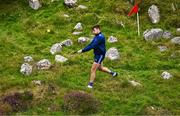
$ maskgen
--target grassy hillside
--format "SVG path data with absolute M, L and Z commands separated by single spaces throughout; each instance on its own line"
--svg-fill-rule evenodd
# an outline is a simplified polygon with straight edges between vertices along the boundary
M 62 107 L 64 95 L 72 91 L 81 91 L 92 94 L 101 102 L 100 110 L 95 114 L 100 115 L 106 115 L 119 114 L 123 115 L 146 114 L 162 114 L 160 115 L 171 114 L 176 115 L 180 114 L 180 102 L 179 98 L 180 94 L 180 47 L 171 43 L 170 40 L 161 39 L 156 41 L 146 42 L 141 34 L 147 29 L 158 28 L 172 32 L 173 36 L 180 36 L 175 30 L 180 27 L 180 4 L 179 0 L 144 0 L 140 6 L 141 37 L 137 37 L 135 16 L 126 17 L 132 5 L 125 0 L 79 0 L 78 3 L 89 7 L 85 10 L 65 7 L 62 0 L 51 2 L 48 0 L 42 0 L 43 7 L 36 11 L 32 10 L 28 5 L 27 0 L 7 0 L 5 1 L 0 1 L 0 96 L 4 96 L 13 92 L 30 91 L 34 94 L 35 98 L 32 102 L 32 106 L 23 112 L 16 112 L 16 114 L 57 114 L 64 115 Z M 107 43 L 107 49 L 111 47 L 115 47 L 119 50 L 121 58 L 115 61 L 111 61 L 107 59 L 104 60 L 104 65 L 118 72 L 119 76 L 114 80 L 110 75 L 101 72 L 97 72 L 97 76 L 93 90 L 87 89 L 91 65 L 93 61 L 93 56 L 92 51 L 83 54 L 70 56 L 72 52 L 83 48 L 86 44 L 82 44 L 77 43 L 77 39 L 82 36 L 86 36 L 92 38 L 91 33 L 91 27 L 95 24 L 100 24 L 103 32 L 107 39 L 112 35 L 118 38 L 118 43 Z M 20 73 L 20 67 L 23 62 L 23 57 L 30 54 L 34 59 L 33 64 L 44 58 L 49 59 L 55 66 L 49 70 L 43 71 L 34 70 L 30 76 L 25 76 Z M 60 54 L 68 58 L 68 62 L 64 63 L 55 63 L 54 56 L 49 51 L 52 45 L 67 39 L 72 39 L 74 44 L 69 47 L 65 47 Z M 147 11 L 152 4 L 158 5 L 160 10 L 161 18 L 159 24 L 152 24 L 148 16 Z M 81 22 L 83 26 L 82 34 L 78 35 L 72 35 L 72 31 L 77 22 Z M 161 73 L 168 70 L 174 77 L 168 80 L 161 79 Z M 129 84 L 127 80 L 134 80 L 141 83 L 143 87 L 134 87 Z M 32 80 L 40 80 L 44 82 L 40 87 L 32 84 Z M 159 52 L 158 45 L 166 45 L 168 50 L 164 52 Z M 53 85 L 57 94 L 47 89 L 49 85 Z M 177 10 L 173 13 L 171 6 L 172 1 L 176 6 Z M 122 21 L 126 27 L 124 28 L 118 23 Z M 64 14 L 69 14 L 69 18 L 63 17 Z M 52 31 L 50 33 L 46 32 L 48 28 Z M 56 107 L 50 111 L 49 109 L 52 106 Z M 154 106 L 155 110 L 148 109 Z M 170 57 L 173 53 L 175 57 Z

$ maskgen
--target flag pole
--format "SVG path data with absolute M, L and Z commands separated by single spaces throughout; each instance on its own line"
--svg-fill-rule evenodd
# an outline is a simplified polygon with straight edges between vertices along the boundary
M 138 36 L 140 36 L 140 31 L 139 18 L 139 13 L 137 11 L 137 22 L 138 32 Z

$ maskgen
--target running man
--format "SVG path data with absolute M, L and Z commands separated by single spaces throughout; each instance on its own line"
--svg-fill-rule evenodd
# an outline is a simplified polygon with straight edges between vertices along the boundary
M 106 52 L 105 38 L 103 34 L 101 33 L 100 26 L 98 25 L 96 25 L 92 27 L 92 32 L 95 36 L 90 44 L 85 47 L 85 48 L 78 51 L 78 53 L 81 53 L 86 52 L 92 49 L 94 49 L 94 63 L 92 65 L 91 70 L 90 81 L 87 87 L 89 88 L 93 88 L 93 84 L 96 76 L 96 70 L 98 69 L 103 72 L 109 73 L 110 74 L 114 77 L 117 76 L 117 72 L 114 72 L 110 70 L 106 67 L 105 68 L 102 64 L 103 59 L 104 60 Z

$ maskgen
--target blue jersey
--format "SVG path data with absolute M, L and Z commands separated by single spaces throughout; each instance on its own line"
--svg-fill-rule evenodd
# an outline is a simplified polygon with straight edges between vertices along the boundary
M 104 35 L 101 33 L 98 34 L 93 38 L 92 42 L 83 49 L 82 48 L 82 52 L 84 52 L 88 51 L 92 49 L 94 49 L 94 54 L 97 55 L 105 55 L 106 52 L 105 39 Z

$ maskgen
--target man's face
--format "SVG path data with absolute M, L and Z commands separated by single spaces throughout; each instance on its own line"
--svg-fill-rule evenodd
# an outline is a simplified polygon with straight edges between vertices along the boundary
M 97 28 L 94 28 L 92 31 L 93 34 L 95 35 L 99 33 L 101 31 Z

